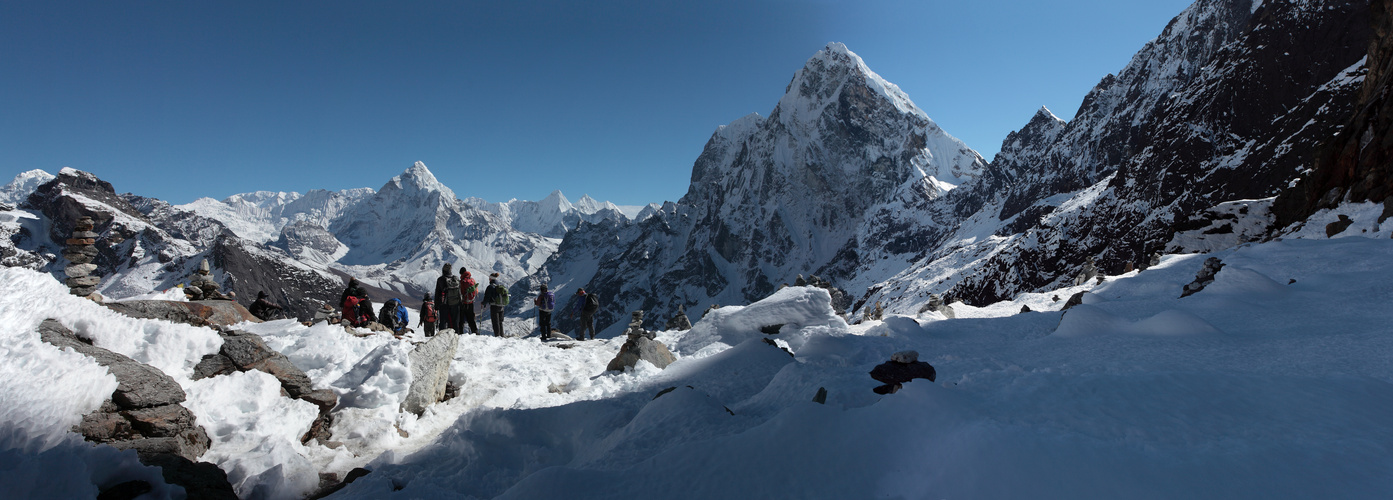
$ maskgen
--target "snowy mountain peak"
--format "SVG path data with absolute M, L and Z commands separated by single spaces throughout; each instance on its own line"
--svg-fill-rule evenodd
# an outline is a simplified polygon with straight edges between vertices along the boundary
M 384 185 L 381 191 L 386 191 L 393 187 L 397 188 L 409 193 L 426 193 L 439 192 L 444 200 L 451 201 L 456 198 L 452 190 L 440 183 L 423 162 L 418 161 L 400 175 L 392 178 L 388 183 Z
M 815 123 L 826 106 L 838 102 L 838 97 L 846 89 L 857 94 L 868 93 L 877 95 L 902 113 L 915 115 L 927 120 L 927 115 L 914 104 L 905 93 L 895 85 L 886 81 L 868 67 L 860 57 L 840 43 L 832 42 L 812 56 L 794 76 L 774 112 L 786 125 Z
M 1054 114 L 1046 106 L 1042 106 L 1036 113 L 1032 119 L 1032 121 L 1039 120 L 1047 120 L 1060 122 L 1062 125 L 1065 121 Z
M 18 174 L 11 182 L 0 188 L 0 203 L 18 204 L 23 202 L 37 187 L 54 179 L 56 177 L 41 169 L 35 169 Z
M 548 196 L 539 202 L 540 206 L 555 209 L 559 212 L 564 213 L 573 209 L 573 206 L 559 189 L 549 194 Z

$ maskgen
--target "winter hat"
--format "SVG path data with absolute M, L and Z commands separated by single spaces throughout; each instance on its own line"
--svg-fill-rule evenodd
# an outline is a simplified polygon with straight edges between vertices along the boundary
M 576 295 L 581 295 L 585 294 L 585 290 L 583 288 L 579 288 L 576 293 Z
M 452 274 L 452 265 L 449 263 L 444 263 L 443 266 L 442 271 L 444 275 L 448 275 Z
M 489 275 L 489 278 L 490 282 L 498 281 L 497 280 L 500 274 L 498 272 L 494 272 Z
M 428 293 L 424 295 L 423 300 L 428 301 L 432 300 L 431 299 L 431 297 L 429 293 Z
M 541 284 L 540 286 L 540 290 L 544 292 L 548 291 L 548 288 L 546 284 Z
M 257 299 L 263 299 L 267 297 L 267 293 L 263 291 L 259 291 L 257 297 Z

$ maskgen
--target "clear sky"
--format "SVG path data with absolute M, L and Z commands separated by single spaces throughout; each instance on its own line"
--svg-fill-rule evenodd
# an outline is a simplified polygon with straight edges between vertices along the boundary
M 24 170 L 72 167 L 93 172 L 118 189 L 177 203 L 256 190 L 291 191 L 378 187 L 419 159 L 461 197 L 539 199 L 559 188 L 574 202 L 583 195 L 630 205 L 679 199 L 687 190 L 692 165 L 714 128 L 752 112 L 768 115 L 797 69 L 829 41 L 843 42 L 881 76 L 898 85 L 944 129 L 991 159 L 1007 133 L 1022 126 L 1041 105 L 1070 120 L 1086 92 L 1107 73 L 1116 72 L 1190 2 L 1181 0 L 700 1 L 545 2 L 183 1 L 46 1 L 0 3 L 0 184 Z

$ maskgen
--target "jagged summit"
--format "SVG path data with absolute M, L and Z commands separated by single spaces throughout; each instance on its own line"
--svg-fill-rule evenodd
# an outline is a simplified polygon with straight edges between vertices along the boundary
M 776 116 L 787 125 L 815 123 L 828 105 L 839 103 L 841 93 L 847 91 L 859 94 L 876 95 L 902 113 L 913 114 L 928 121 L 928 115 L 920 110 L 899 87 L 886 81 L 868 67 L 860 57 L 841 43 L 831 42 L 823 49 L 814 54 L 794 76 L 771 116 Z
M 438 192 L 444 200 L 452 200 L 456 198 L 454 192 L 440 182 L 426 166 L 423 162 L 418 161 L 400 175 L 392 178 L 380 191 L 385 193 L 394 187 L 409 193 L 429 193 Z
M 33 169 L 19 174 L 7 184 L 0 188 L 0 203 L 18 204 L 23 202 L 37 187 L 54 179 L 55 176 L 41 169 Z

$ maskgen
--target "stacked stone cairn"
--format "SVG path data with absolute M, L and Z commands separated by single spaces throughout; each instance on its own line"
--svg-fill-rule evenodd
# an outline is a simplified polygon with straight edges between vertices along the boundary
M 98 234 L 94 232 L 94 222 L 91 217 L 85 216 L 78 219 L 71 237 L 66 242 L 67 246 L 63 252 L 63 256 L 70 263 L 63 269 L 67 277 L 65 283 L 70 289 L 70 293 L 77 296 L 94 298 L 100 301 L 100 295 L 94 295 L 101 278 L 91 274 L 98 268 L 93 262 L 97 254 L 95 244 Z
M 1188 296 L 1203 290 L 1206 286 L 1214 281 L 1216 275 L 1224 265 L 1218 257 L 1210 257 L 1205 260 L 1201 269 L 1197 274 L 1196 280 L 1184 286 L 1181 298 Z
M 669 330 L 677 330 L 684 331 L 689 330 L 693 327 L 685 312 L 685 306 L 679 304 L 679 308 L 675 316 L 667 322 L 666 327 Z
M 675 357 L 665 345 L 655 340 L 655 333 L 646 330 L 642 327 L 644 312 L 640 310 L 633 313 L 631 322 L 626 333 L 628 339 L 615 357 L 607 366 L 606 371 L 622 371 L 626 368 L 635 366 L 639 360 L 646 360 L 661 369 L 675 361 Z
M 1075 285 L 1077 286 L 1085 284 L 1089 281 L 1098 277 L 1099 273 L 1093 256 L 1087 257 L 1083 268 L 1075 279 Z
M 203 259 L 194 275 L 191 277 L 189 285 L 185 290 L 186 296 L 191 300 L 231 300 L 220 293 L 220 286 L 210 277 L 211 271 L 207 259 Z
M 874 392 L 878 394 L 893 394 L 902 388 L 902 384 L 918 378 L 926 379 L 932 382 L 936 380 L 936 371 L 930 364 L 918 360 L 919 353 L 911 350 L 892 353 L 891 360 L 873 368 L 869 373 L 873 379 L 883 383 L 884 385 L 873 388 Z

